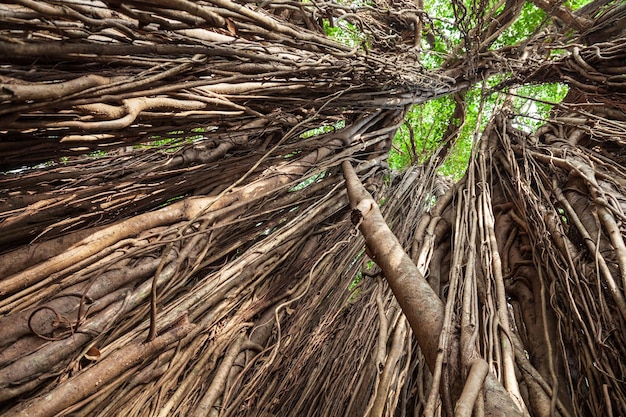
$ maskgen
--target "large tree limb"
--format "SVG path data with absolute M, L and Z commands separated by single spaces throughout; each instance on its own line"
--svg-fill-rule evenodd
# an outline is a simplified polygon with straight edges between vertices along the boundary
M 353 211 L 352 219 L 357 221 L 360 230 L 364 237 L 371 257 L 383 271 L 388 283 L 410 324 L 429 367 L 433 372 L 438 352 L 438 340 L 443 327 L 444 315 L 444 305 L 404 250 L 385 222 L 377 204 L 361 183 L 349 161 L 343 161 L 342 166 L 351 207 Z M 489 373 L 485 380 L 485 416 L 522 416 L 512 399 L 493 374 Z M 448 378 L 455 385 L 450 388 L 455 402 L 458 398 L 462 387 L 459 375 Z M 449 354 L 449 358 L 458 358 L 458 343 L 450 343 L 451 350 Z
M 135 343 L 112 353 L 108 357 L 97 363 L 88 371 L 84 371 L 79 375 L 60 384 L 52 391 L 19 404 L 7 412 L 6 416 L 51 416 L 58 415 L 66 408 L 87 397 L 98 390 L 102 386 L 127 370 L 145 361 L 149 361 L 170 346 L 184 337 L 196 325 L 184 323 L 151 342 L 145 344 Z

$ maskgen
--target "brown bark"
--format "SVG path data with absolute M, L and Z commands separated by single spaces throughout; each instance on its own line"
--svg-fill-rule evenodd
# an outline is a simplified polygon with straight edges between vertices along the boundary
M 433 415 L 437 412 L 466 414 L 503 413 L 511 403 L 494 374 L 535 415 L 625 415 L 624 335 L 626 264 L 623 223 L 626 209 L 624 70 L 624 5 L 598 0 L 576 14 L 554 1 L 537 0 L 551 15 L 519 44 L 498 47 L 525 4 L 521 1 L 451 3 L 454 16 L 430 16 L 422 2 L 374 0 L 367 8 L 343 2 L 123 1 L 20 1 L 0 4 L 0 171 L 0 271 L 12 276 L 0 281 L 0 329 L 0 414 L 20 402 L 43 408 L 45 394 L 65 391 L 67 399 L 56 398 L 52 412 L 90 416 L 193 414 L 220 409 L 221 417 L 368 415 Z M 495 74 L 505 79 L 494 92 L 519 83 L 566 82 L 572 93 L 555 108 L 552 121 L 530 136 L 512 128 L 518 116 L 513 106 L 497 117 L 475 152 L 466 178 L 446 194 L 433 157 L 427 166 L 389 173 L 384 162 L 408 105 L 459 92 L 455 116 L 462 116 L 467 99 L 461 92 Z M 177 347 L 113 374 L 83 352 L 90 347 L 102 349 L 103 361 L 140 346 L 150 323 L 155 330 L 170 328 L 185 311 L 195 327 Z M 389 239 L 381 217 L 369 231 L 368 247 L 391 279 L 392 289 L 362 251 L 362 238 L 349 227 L 339 165 L 346 160 L 362 162 L 356 171 L 372 193 L 352 215 L 365 229 L 379 205 L 397 240 Z M 87 397 L 66 387 L 99 378 L 90 371 L 107 376 Z M 392 290 L 406 311 L 422 348 L 416 346 Z M 552 17 L 585 32 L 548 26 Z M 402 255 L 407 249 L 432 289 Z M 348 39 L 324 35 L 335 25 Z M 445 134 L 455 137 L 459 127 L 450 123 Z M 454 21 L 455 35 L 441 25 Z M 433 57 L 444 64 L 430 70 Z
M 132 344 L 105 357 L 91 368 L 84 371 L 79 376 L 58 385 L 50 392 L 25 402 L 7 411 L 4 415 L 9 416 L 53 416 L 57 415 L 67 408 L 94 393 L 102 386 L 127 370 L 143 362 L 147 362 L 177 341 L 184 337 L 195 325 L 185 324 L 173 329 L 149 343 L 143 344 Z
M 345 161 L 342 166 L 354 219 L 365 239 L 366 245 L 373 261 L 379 265 L 396 298 L 408 320 L 430 368 L 434 371 L 438 350 L 438 341 L 443 327 L 444 315 L 444 305 L 428 284 L 424 277 L 417 269 L 385 222 L 375 201 L 363 186 L 350 163 Z M 489 375 L 485 381 L 485 415 L 490 416 L 522 415 L 502 386 L 493 375 Z M 452 366 L 450 379 L 454 402 L 459 398 L 462 385 L 457 369 Z M 459 351 L 454 348 L 459 343 L 451 343 L 452 349 L 445 354 L 451 358 L 450 363 L 458 363 Z

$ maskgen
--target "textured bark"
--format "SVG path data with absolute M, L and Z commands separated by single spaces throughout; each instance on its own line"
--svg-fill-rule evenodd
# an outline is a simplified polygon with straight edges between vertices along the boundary
M 0 329 L 0 411 L 103 416 L 191 415 L 206 411 L 223 416 L 455 415 L 460 414 L 510 414 L 512 397 L 523 414 L 534 416 L 589 416 L 626 415 L 625 323 L 626 113 L 624 72 L 626 7 L 618 1 L 599 0 L 573 11 L 564 2 L 535 1 L 548 14 L 524 39 L 512 40 L 530 5 L 521 0 L 452 2 L 450 17 L 435 15 L 426 2 L 264 2 L 219 0 L 175 1 L 22 0 L 0 4 Z M 392 143 L 411 106 L 451 94 L 457 104 L 446 127 L 432 126 L 427 145 L 408 144 L 415 165 L 397 173 L 385 161 L 400 145 Z M 563 82 L 570 91 L 535 132 L 521 131 L 517 85 Z M 457 184 L 436 174 L 444 158 L 456 158 L 455 139 L 466 136 L 472 105 L 490 103 L 497 95 L 502 108 L 482 108 L 482 117 L 493 116 L 481 134 L 477 120 L 468 172 Z M 368 193 L 351 217 L 341 165 L 355 166 L 351 184 L 363 184 Z M 179 329 L 182 315 L 192 324 L 188 333 L 161 343 Z M 350 218 L 364 228 L 372 263 Z M 133 353 L 133 361 L 118 360 L 124 351 Z
M 380 268 L 409 322 L 430 369 L 434 373 L 439 349 L 439 339 L 444 326 L 444 305 L 404 250 L 385 222 L 375 201 L 363 186 L 350 163 L 345 161 L 342 166 L 352 210 L 352 218 L 365 238 L 365 242 L 370 257 Z M 485 384 L 485 416 L 519 416 L 523 415 L 502 386 L 493 375 L 488 375 Z M 443 354 L 449 357 L 445 360 L 452 365 L 452 371 L 449 377 L 453 403 L 460 397 L 463 384 L 460 378 L 460 368 L 454 366 L 459 360 L 458 341 L 450 341 L 451 349 Z

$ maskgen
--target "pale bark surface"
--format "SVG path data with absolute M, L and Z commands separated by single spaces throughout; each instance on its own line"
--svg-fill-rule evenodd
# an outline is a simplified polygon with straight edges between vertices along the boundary
M 598 0 L 575 12 L 561 2 L 535 1 L 549 16 L 539 29 L 515 45 L 501 46 L 499 39 L 521 14 L 524 1 L 453 3 L 460 40 L 451 39 L 421 2 L 397 1 L 358 6 L 327 2 L 165 1 L 21 0 L 0 5 L 0 411 L 3 415 L 150 416 L 431 416 L 448 415 L 617 416 L 626 414 L 626 151 L 626 7 L 618 1 Z M 409 106 L 453 93 L 457 106 L 437 152 L 421 164 L 393 173 L 385 163 Z M 453 147 L 466 112 L 468 88 L 496 74 L 502 102 L 475 145 L 466 176 L 456 185 L 436 172 Z M 520 84 L 566 82 L 570 93 L 536 132 L 519 131 L 509 95 Z M 342 42 L 325 34 L 329 26 L 348 22 L 357 35 Z M 429 55 L 440 57 L 438 68 L 421 65 Z M 341 165 L 355 169 L 344 182 Z

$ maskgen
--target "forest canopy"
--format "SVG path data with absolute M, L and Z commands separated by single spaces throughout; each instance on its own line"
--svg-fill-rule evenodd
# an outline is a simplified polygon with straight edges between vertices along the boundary
M 3 415 L 142 416 L 626 416 L 626 35 L 626 4 L 617 0 L 458 0 L 282 1 L 210 0 L 16 0 L 0 4 L 0 281 L 0 411 Z

